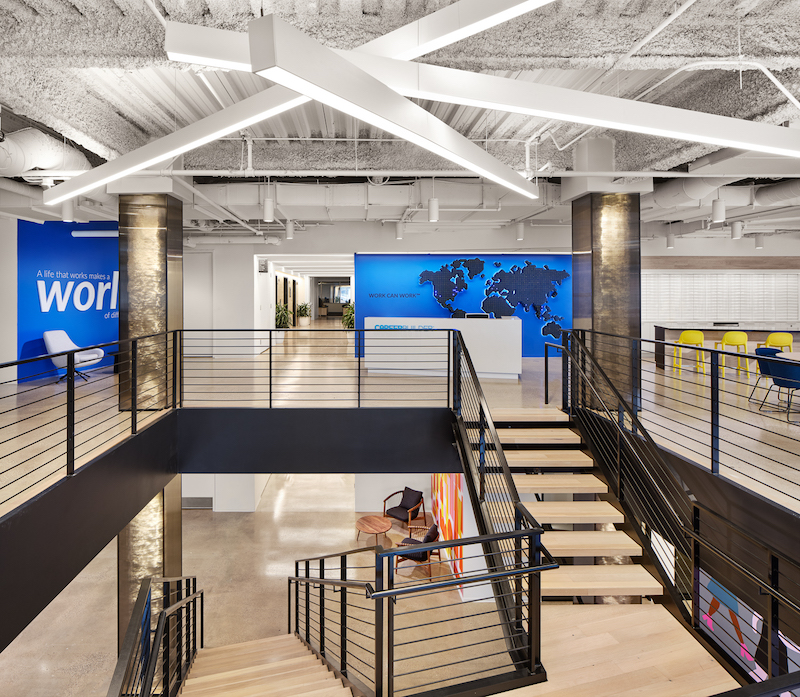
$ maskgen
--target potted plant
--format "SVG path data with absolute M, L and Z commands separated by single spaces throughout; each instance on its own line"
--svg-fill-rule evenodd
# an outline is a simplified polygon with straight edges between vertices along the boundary
M 302 303 L 297 306 L 297 314 L 299 321 L 299 326 L 304 327 L 309 326 L 310 322 L 311 314 L 311 305 L 308 303 Z
M 284 329 L 290 327 L 292 313 L 286 304 L 276 304 L 275 317 L 275 325 L 277 329 Z
M 350 303 L 345 306 L 343 310 L 342 321 L 342 325 L 347 329 L 353 329 L 355 324 L 355 316 L 354 303 Z

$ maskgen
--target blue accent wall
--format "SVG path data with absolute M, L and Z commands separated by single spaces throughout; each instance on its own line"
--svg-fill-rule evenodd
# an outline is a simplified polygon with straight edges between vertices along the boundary
M 355 258 L 355 290 L 356 328 L 364 329 L 364 317 L 462 317 L 468 314 L 486 313 L 491 317 L 514 316 L 523 320 L 523 357 L 544 356 L 544 341 L 554 341 L 562 329 L 570 328 L 572 323 L 572 255 L 538 254 L 430 254 L 384 255 L 357 254 Z
M 46 330 L 63 329 L 78 346 L 89 346 L 118 340 L 119 332 L 118 311 L 118 237 L 76 236 L 72 233 L 87 234 L 118 231 L 117 222 L 70 223 L 48 222 L 42 224 L 18 221 L 18 357 L 22 359 L 47 354 L 42 335 Z M 56 375 L 52 362 L 21 365 L 18 370 L 18 379 L 34 379 L 45 370 L 52 369 L 48 377 Z M 113 356 L 106 356 L 99 365 L 113 364 Z

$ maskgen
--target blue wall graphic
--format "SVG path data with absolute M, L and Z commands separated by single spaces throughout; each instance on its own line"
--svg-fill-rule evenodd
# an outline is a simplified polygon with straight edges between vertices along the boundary
M 78 346 L 86 346 L 116 341 L 118 337 L 118 237 L 97 236 L 117 232 L 117 222 L 70 223 L 48 222 L 41 224 L 18 221 L 18 354 L 21 359 L 47 354 L 42 335 L 46 330 L 63 329 Z M 31 379 L 49 369 L 53 371 L 49 376 L 55 375 L 55 367 L 48 360 L 45 366 L 41 361 L 23 365 L 18 368 L 18 379 Z M 106 356 L 99 365 L 113 364 L 113 356 Z
M 467 314 L 486 313 L 493 317 L 516 316 L 523 321 L 523 357 L 544 356 L 544 343 L 560 336 L 561 328 L 571 328 L 572 312 L 571 255 L 467 254 L 363 255 L 358 253 L 355 257 L 355 288 L 356 328 L 364 328 L 364 317 L 463 317 Z

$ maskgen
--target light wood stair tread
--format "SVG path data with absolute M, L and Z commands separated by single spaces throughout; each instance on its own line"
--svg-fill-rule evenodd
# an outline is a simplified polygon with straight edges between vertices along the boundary
M 296 644 L 297 640 L 295 636 L 291 634 L 284 634 L 271 637 L 262 638 L 244 642 L 223 646 L 200 649 L 200 654 L 205 655 L 213 655 L 239 652 L 249 647 L 269 647 L 278 644 Z
M 542 595 L 557 596 L 646 595 L 663 595 L 663 589 L 660 583 L 642 566 L 635 564 L 629 565 L 588 565 L 564 566 L 541 573 Z
M 554 443 L 561 444 L 581 444 L 581 436 L 567 428 L 502 428 L 497 431 L 501 443 L 506 444 L 518 444 L 516 445 L 529 444 Z
M 558 409 L 550 408 L 534 408 L 514 407 L 490 408 L 490 413 L 491 417 L 494 422 L 510 422 L 514 421 L 529 422 L 543 421 L 544 422 L 568 422 L 570 419 L 569 415 Z
M 306 657 L 313 658 L 313 654 L 303 646 L 303 650 L 278 655 L 262 654 L 253 654 L 242 656 L 233 656 L 223 659 L 216 660 L 196 661 L 192 673 L 197 677 L 228 671 L 252 667 L 258 667 L 293 659 Z
M 594 466 L 593 460 L 585 453 L 579 450 L 552 450 L 543 449 L 539 450 L 504 450 L 506 460 L 511 470 L 523 468 L 570 469 L 588 469 Z
M 607 485 L 594 475 L 590 474 L 576 474 L 549 473 L 532 475 L 520 474 L 513 474 L 512 477 L 519 494 L 552 493 L 567 494 L 576 493 L 607 493 L 608 489 Z
M 542 543 L 554 557 L 564 557 L 641 556 L 642 552 L 640 545 L 626 533 L 622 531 L 547 531 L 541 536 Z
M 194 669 L 189 675 L 186 681 L 186 685 L 201 687 L 226 682 L 231 683 L 254 680 L 275 679 L 289 679 L 294 676 L 317 674 L 325 675 L 329 673 L 328 669 L 316 657 L 313 662 L 298 663 L 293 661 L 291 666 L 283 666 L 276 664 L 257 665 L 216 672 L 205 675 L 194 675 Z
M 351 695 L 350 691 L 336 678 L 322 682 L 310 680 L 305 684 L 301 681 L 292 685 L 275 684 L 274 682 L 236 686 L 222 686 L 210 691 L 205 691 L 203 695 L 198 693 L 193 697 L 301 697 L 305 695 L 313 695 L 317 697 L 324 697 L 336 695 Z M 183 691 L 182 696 L 191 697 L 193 693 Z
M 545 501 L 543 502 L 523 502 L 522 504 L 539 523 L 562 524 L 624 523 L 624 515 L 617 510 L 613 505 L 605 501 Z
M 258 676 L 242 680 L 234 680 L 227 682 L 214 682 L 213 684 L 187 685 L 181 694 L 186 697 L 213 697 L 218 694 L 232 695 L 236 691 L 246 692 L 253 689 L 262 690 L 257 694 L 269 694 L 277 697 L 290 696 L 298 693 L 300 689 L 307 691 L 342 686 L 341 682 L 337 680 L 332 672 L 326 670 L 322 673 L 297 672 L 291 676 L 277 680 L 270 677 Z

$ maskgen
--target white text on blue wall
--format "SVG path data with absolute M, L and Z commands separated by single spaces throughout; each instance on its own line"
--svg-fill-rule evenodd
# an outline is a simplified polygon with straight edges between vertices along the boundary
M 54 302 L 57 312 L 65 312 L 71 297 L 73 306 L 81 312 L 91 309 L 102 310 L 108 296 L 109 310 L 116 310 L 117 306 L 119 271 L 114 271 L 110 282 L 92 281 L 82 281 L 76 286 L 74 280 L 67 281 L 66 285 L 62 287 L 62 280 L 52 280 L 48 289 L 46 280 L 37 280 L 37 285 L 40 308 L 43 313 L 49 312 Z M 100 276 L 107 279 L 105 274 L 94 274 L 90 276 Z

